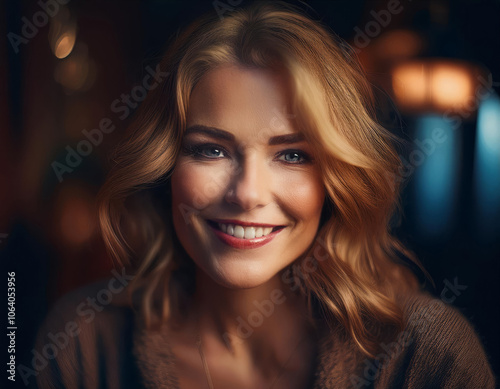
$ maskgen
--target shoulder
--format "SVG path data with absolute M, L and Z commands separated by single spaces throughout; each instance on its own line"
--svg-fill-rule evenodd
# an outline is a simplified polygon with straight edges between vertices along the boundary
M 381 380 L 391 380 L 397 388 L 396 382 L 404 383 L 404 387 L 476 388 L 495 388 L 495 379 L 479 337 L 472 325 L 458 309 L 436 298 L 425 292 L 420 292 L 400 300 L 407 323 L 405 330 L 398 335 L 395 344 L 387 345 L 381 345 L 391 360 L 387 365 L 386 372 L 382 371 Z
M 131 355 L 134 314 L 128 303 L 126 284 L 123 279 L 119 279 L 117 271 L 115 277 L 97 282 L 75 290 L 58 300 L 48 314 L 38 332 L 32 365 L 28 367 L 35 377 L 40 388 L 67 387 L 97 387 L 104 376 L 107 381 L 121 382 L 123 368 L 128 364 L 127 355 Z
M 132 311 L 128 303 L 127 292 L 125 285 L 121 285 L 115 277 L 106 279 L 79 288 L 65 295 L 58 300 L 50 310 L 38 335 L 43 335 L 42 330 L 53 331 L 57 331 L 66 330 L 66 332 L 76 335 L 85 335 L 92 331 L 104 331 L 111 326 L 115 328 L 123 326 L 131 319 Z
M 420 292 L 404 300 L 403 308 L 407 324 L 405 329 L 415 346 L 424 346 L 439 350 L 450 352 L 457 351 L 456 347 L 466 345 L 471 352 L 484 353 L 482 345 L 474 328 L 464 315 L 456 308 L 440 299 L 435 298 L 426 292 Z

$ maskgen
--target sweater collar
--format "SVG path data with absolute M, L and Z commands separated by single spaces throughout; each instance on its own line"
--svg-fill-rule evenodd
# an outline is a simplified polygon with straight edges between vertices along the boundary
M 313 389 L 340 388 L 353 388 L 353 378 L 360 377 L 365 358 L 357 349 L 351 341 L 333 329 L 327 329 L 319 337 L 317 364 Z M 142 379 L 146 388 L 180 389 L 175 370 L 175 357 L 169 344 L 168 338 L 164 327 L 157 331 L 146 330 L 143 321 L 137 316 L 134 334 L 134 352 Z

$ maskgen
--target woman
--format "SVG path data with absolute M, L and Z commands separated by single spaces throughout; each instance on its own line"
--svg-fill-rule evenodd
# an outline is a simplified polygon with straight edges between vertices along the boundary
M 115 293 L 117 282 L 87 288 L 62 302 L 47 321 L 47 332 L 65 311 L 65 321 L 77 324 L 38 376 L 40 387 L 77 387 L 254 388 L 447 387 L 494 388 L 494 378 L 481 344 L 469 323 L 459 312 L 424 293 L 403 256 L 419 266 L 415 257 L 390 235 L 389 222 L 398 201 L 398 168 L 400 161 L 392 143 L 397 139 L 375 121 L 370 88 L 354 58 L 331 35 L 327 29 L 290 5 L 279 3 L 255 3 L 219 18 L 216 14 L 203 17 L 189 26 L 174 42 L 159 65 L 166 79 L 144 101 L 128 134 L 115 153 L 110 174 L 101 192 L 99 214 L 105 243 L 121 265 L 135 270 L 134 278 L 117 273 L 128 287 Z M 95 295 L 99 298 L 92 308 L 78 303 Z M 38 345 L 41 351 L 50 341 L 42 330 Z

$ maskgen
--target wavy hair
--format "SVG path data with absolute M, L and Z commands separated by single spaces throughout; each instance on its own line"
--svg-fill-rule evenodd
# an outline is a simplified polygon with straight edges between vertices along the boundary
M 130 286 L 131 292 L 141 289 L 141 314 L 149 327 L 161 324 L 179 307 L 192 290 L 193 265 L 176 238 L 170 209 L 169 178 L 176 160 L 185 127 L 190 94 L 196 84 L 205 73 L 220 65 L 231 64 L 252 68 L 279 69 L 287 74 L 292 87 L 292 109 L 306 138 L 315 148 L 327 194 L 322 222 L 310 250 L 297 260 L 314 257 L 316 267 L 301 284 L 300 289 L 307 297 L 312 317 L 324 323 L 338 323 L 364 354 L 373 356 L 377 349 L 378 339 L 372 323 L 384 328 L 404 329 L 403 313 L 397 302 L 397 295 L 417 285 L 416 279 L 400 259 L 401 253 L 420 267 L 416 256 L 390 233 L 391 216 L 400 208 L 398 170 L 401 165 L 394 143 L 399 139 L 377 122 L 371 87 L 355 57 L 331 31 L 295 6 L 281 2 L 256 2 L 247 7 L 234 10 L 221 18 L 215 13 L 204 15 L 192 23 L 173 40 L 158 67 L 168 74 L 161 84 L 150 92 L 138 110 L 126 135 L 113 154 L 109 175 L 99 194 L 99 220 L 104 241 L 112 256 L 122 265 L 133 267 L 136 275 Z M 318 258 L 318 245 L 328 254 Z

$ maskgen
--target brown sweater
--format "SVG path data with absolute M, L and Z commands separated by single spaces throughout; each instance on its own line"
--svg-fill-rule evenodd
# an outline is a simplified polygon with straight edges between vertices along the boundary
M 123 293 L 113 293 L 107 282 L 90 285 L 72 293 L 59 301 L 49 314 L 38 335 L 36 349 L 39 354 L 34 366 L 27 367 L 36 371 L 36 380 L 40 388 L 174 388 L 178 388 L 175 370 L 175 358 L 170 350 L 168 340 L 158 332 L 145 331 L 140 320 L 126 304 Z M 320 337 L 319 351 L 313 389 L 330 388 L 495 388 L 495 379 L 480 341 L 471 325 L 459 311 L 424 292 L 405 301 L 404 306 L 409 325 L 394 342 L 380 345 L 384 351 L 373 360 L 368 359 L 360 353 L 349 339 L 344 339 L 334 331 L 329 331 Z M 33 381 L 35 373 L 25 373 L 22 378 Z

